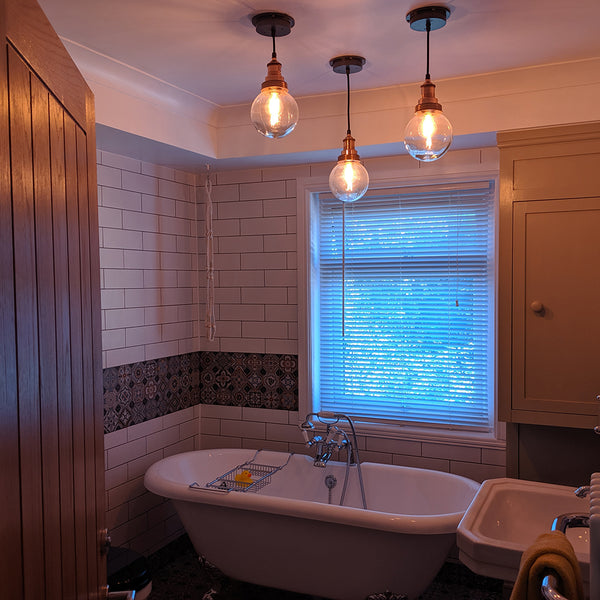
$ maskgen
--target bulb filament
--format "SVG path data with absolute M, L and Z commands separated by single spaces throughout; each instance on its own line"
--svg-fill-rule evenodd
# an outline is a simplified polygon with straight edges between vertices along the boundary
M 432 148 L 432 138 L 436 131 L 436 127 L 435 122 L 430 112 L 427 112 L 424 117 L 422 122 L 421 133 L 426 142 L 426 148 L 431 151 Z
M 343 175 L 344 180 L 346 185 L 346 192 L 352 192 L 354 188 L 354 184 L 355 176 L 353 162 L 351 161 L 346 161 L 344 166 Z
M 281 122 L 282 104 L 279 94 L 273 90 L 270 94 L 268 104 L 268 109 L 270 120 L 270 126 L 273 127 L 277 126 Z

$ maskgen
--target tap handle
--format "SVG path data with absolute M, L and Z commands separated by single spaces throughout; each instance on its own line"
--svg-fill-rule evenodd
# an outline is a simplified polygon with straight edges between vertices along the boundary
M 308 431 L 306 429 L 302 428 L 301 431 L 306 445 L 309 446 L 311 445 L 311 441 L 308 435 Z
M 326 445 L 332 442 L 337 434 L 338 430 L 339 431 L 337 427 L 330 425 L 328 425 L 327 430 L 327 435 L 325 441 Z

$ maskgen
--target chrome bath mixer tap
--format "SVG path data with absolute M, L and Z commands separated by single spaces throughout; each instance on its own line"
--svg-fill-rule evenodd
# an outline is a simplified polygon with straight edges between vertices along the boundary
M 356 466 L 358 475 L 363 507 L 366 509 L 366 501 L 359 456 L 358 445 L 354 423 L 349 416 L 332 412 L 322 411 L 318 413 L 309 413 L 304 422 L 299 425 L 301 431 L 307 447 L 315 447 L 316 451 L 313 464 L 317 467 L 324 468 L 332 457 L 334 451 L 343 449 L 347 450 L 347 465 L 345 482 L 341 502 L 343 504 L 350 466 Z M 325 437 L 317 434 L 312 419 L 315 418 L 326 427 Z M 345 430 L 337 426 L 341 419 L 347 421 L 351 432 L 351 440 Z

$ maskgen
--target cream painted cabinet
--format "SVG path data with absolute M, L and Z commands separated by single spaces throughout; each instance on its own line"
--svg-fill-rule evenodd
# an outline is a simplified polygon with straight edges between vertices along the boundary
M 501 419 L 510 422 L 585 428 L 592 428 L 599 423 L 600 367 L 600 123 L 509 132 L 498 135 L 501 158 L 499 257 L 498 374 L 499 414 Z

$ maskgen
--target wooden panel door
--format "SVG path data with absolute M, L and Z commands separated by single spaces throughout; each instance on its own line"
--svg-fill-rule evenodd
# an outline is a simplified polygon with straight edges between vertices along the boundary
M 0 579 L 3 598 L 59 600 L 101 598 L 107 570 L 99 548 L 99 532 L 104 526 L 104 490 L 98 239 L 93 99 L 91 92 L 34 0 L 0 0 L 0 24 L 4 48 L 0 66 L 0 142 L 3 159 L 0 163 L 0 336 L 0 457 L 1 465 L 0 488 Z
M 533 201 L 514 203 L 513 301 L 513 378 L 512 409 L 538 414 L 537 423 L 590 428 L 597 424 L 599 403 L 596 397 L 600 392 L 600 371 L 598 367 L 598 341 L 600 337 L 600 246 L 597 239 L 600 228 L 600 198 L 580 198 L 574 199 Z

